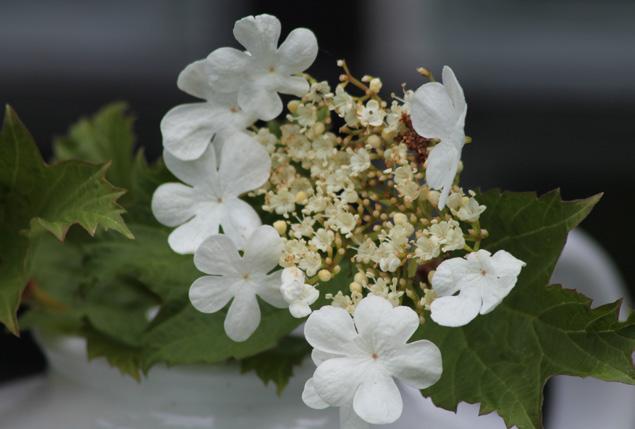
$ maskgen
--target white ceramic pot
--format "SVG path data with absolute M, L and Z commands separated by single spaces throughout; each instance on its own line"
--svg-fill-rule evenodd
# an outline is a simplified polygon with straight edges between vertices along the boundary
M 84 341 L 75 337 L 42 341 L 50 366 L 47 376 L 38 377 L 0 390 L 0 428 L 13 429 L 250 429 L 337 429 L 338 421 L 336 411 L 319 412 L 306 407 L 300 399 L 304 381 L 310 377 L 314 368 L 309 359 L 299 368 L 282 395 L 277 397 L 273 385 L 266 386 L 253 373 L 241 375 L 236 365 L 164 368 L 155 366 L 141 384 L 121 374 L 100 359 L 87 363 Z

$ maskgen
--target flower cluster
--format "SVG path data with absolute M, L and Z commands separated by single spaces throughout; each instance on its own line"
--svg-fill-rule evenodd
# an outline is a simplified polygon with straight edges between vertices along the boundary
M 151 206 L 158 221 L 174 229 L 168 240 L 175 253 L 193 254 L 197 268 L 208 275 L 195 281 L 190 290 L 190 302 L 201 312 L 214 313 L 229 305 L 224 327 L 227 335 L 235 341 L 246 341 L 260 325 L 259 297 L 273 307 L 288 308 L 293 317 L 307 318 L 306 338 L 316 348 L 313 357 L 318 369 L 305 388 L 305 403 L 316 408 L 341 407 L 343 426 L 355 427 L 361 421 L 376 424 L 390 423 L 401 415 L 401 400 L 394 378 L 424 389 L 441 377 L 441 354 L 434 344 L 424 341 L 405 343 L 428 317 L 444 326 L 461 326 L 494 309 L 513 288 L 524 263 L 502 249 L 493 255 L 480 247 L 489 234 L 479 221 L 486 207 L 479 203 L 475 192 L 459 187 L 462 147 L 471 140 L 464 133 L 467 106 L 462 89 L 452 69 L 444 66 L 440 83 L 425 69 L 418 70 L 427 81 L 414 91 L 405 89 L 388 100 L 381 97 L 382 81 L 374 76 L 355 77 L 343 60 L 337 61 L 342 73 L 335 88 L 304 73 L 317 55 L 317 42 L 311 30 L 294 29 L 279 47 L 280 23 L 274 16 L 262 15 L 237 20 L 233 33 L 246 51 L 223 47 L 186 67 L 178 78 L 178 88 L 205 101 L 174 107 L 162 121 L 165 166 L 183 183 L 165 183 L 156 190 Z M 288 101 L 285 118 L 274 122 L 284 108 L 279 93 L 295 96 Z M 311 312 L 321 293 L 331 304 Z M 351 278 L 332 280 L 344 272 Z M 271 225 L 261 225 L 261 215 Z

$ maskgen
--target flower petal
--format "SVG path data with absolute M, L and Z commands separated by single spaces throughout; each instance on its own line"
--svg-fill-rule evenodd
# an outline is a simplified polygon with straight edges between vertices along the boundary
M 269 59 L 275 52 L 277 47 L 281 29 L 280 21 L 274 16 L 266 14 L 262 14 L 257 16 L 248 16 L 236 21 L 233 31 L 234 36 L 239 43 L 244 46 L 249 53 L 256 58 L 264 57 Z
M 311 408 L 320 410 L 321 409 L 325 409 L 329 407 L 327 403 L 322 400 L 315 389 L 312 377 L 306 381 L 303 391 L 302 395 L 302 399 L 305 404 Z
M 460 153 L 453 144 L 442 142 L 432 148 L 427 161 L 426 176 L 426 182 L 432 189 L 443 190 L 439 200 L 439 209 L 443 209 L 445 205 L 455 177 L 460 159 Z
M 281 270 L 280 270 L 266 276 L 258 285 L 257 290 L 257 294 L 267 303 L 277 308 L 287 308 L 288 304 L 284 299 L 280 290 L 281 282 L 280 273 L 281 275 Z M 248 263 L 246 266 L 249 267 Z
M 208 64 L 207 68 L 210 84 L 215 91 L 222 92 L 234 92 L 238 90 L 244 82 L 244 76 L 251 60 L 250 56 L 244 52 L 228 47 L 223 47 L 215 50 L 209 54 L 206 60 Z
M 289 94 L 301 97 L 309 91 L 310 87 L 306 79 L 302 77 L 296 76 L 288 76 L 284 77 L 282 76 L 278 78 L 278 84 L 277 88 L 278 92 L 285 94 Z
M 376 329 L 378 324 L 383 323 L 384 315 L 387 315 L 393 308 L 389 301 L 381 297 L 373 295 L 370 295 L 360 301 L 356 307 L 354 314 L 354 321 L 358 332 L 361 337 L 374 335 Z
M 293 317 L 298 319 L 307 317 L 312 311 L 309 305 L 303 302 L 294 302 L 289 305 L 289 309 L 290 313 Z
M 215 235 L 206 239 L 198 248 L 194 256 L 194 264 L 198 270 L 207 274 L 235 277 L 241 275 L 242 265 L 242 261 L 234 244 L 226 235 Z
M 208 210 L 200 210 L 204 214 L 198 214 L 188 221 L 172 231 L 168 237 L 168 243 L 175 252 L 181 254 L 190 254 L 194 253 L 204 240 L 214 234 L 218 234 L 219 222 L 221 215 L 218 210 L 214 210 L 212 205 L 208 205 Z
M 225 331 L 229 338 L 236 342 L 242 342 L 247 340 L 255 331 L 260 323 L 261 318 L 261 314 L 258 302 L 255 294 L 253 290 L 249 290 L 238 285 L 236 289 L 237 292 L 231 304 L 224 323 Z
M 177 80 L 177 84 L 178 88 L 192 96 L 207 100 L 214 94 L 211 88 L 208 77 L 208 62 L 204 59 L 193 62 L 184 68 L 180 73 Z
M 175 107 L 166 113 L 161 122 L 160 126 L 163 138 L 163 142 L 164 148 L 177 158 L 183 160 L 192 160 L 200 157 L 208 146 L 215 132 L 215 128 L 212 120 L 214 112 L 212 106 L 204 102 L 179 105 Z
M 237 198 L 233 198 L 224 201 L 223 206 L 225 209 L 224 215 L 221 221 L 221 225 L 225 234 L 232 239 L 238 249 L 243 249 L 246 244 L 247 240 L 251 235 L 255 229 L 261 225 L 260 219 L 256 211 L 247 203 Z
M 154 193 L 152 197 L 151 206 L 153 215 L 161 224 L 172 227 L 178 226 L 192 218 L 196 214 L 195 205 L 198 202 L 195 191 L 191 187 L 178 183 L 166 183 L 159 186 Z
M 386 424 L 394 422 L 401 416 L 403 409 L 403 403 L 400 391 L 397 386 L 392 377 L 382 370 L 374 368 L 365 372 L 363 381 L 355 393 L 353 405 L 354 411 L 365 421 L 372 424 Z
M 347 311 L 341 308 L 330 306 L 325 306 L 313 312 L 306 322 L 304 331 L 306 339 L 313 347 L 328 353 L 344 355 L 351 350 L 351 343 L 357 336 L 353 320 Z
M 247 241 L 243 254 L 244 261 L 247 267 L 254 272 L 268 273 L 277 266 L 284 247 L 284 244 L 278 232 L 272 227 L 268 225 L 264 225 L 255 229 Z
M 318 349 L 313 349 L 312 353 L 311 354 L 311 358 L 315 365 L 318 366 L 323 362 L 329 359 L 335 358 L 338 357 L 344 357 L 341 355 L 324 352 Z
M 192 186 L 202 186 L 207 189 L 220 196 L 220 183 L 217 170 L 216 163 L 215 144 L 210 144 L 198 159 L 186 161 L 177 158 L 168 151 L 164 151 L 163 158 L 167 168 L 171 172 L 180 180 Z
M 442 326 L 453 327 L 463 326 L 467 324 L 477 316 L 482 304 L 482 300 L 479 288 L 473 287 L 468 287 L 461 290 L 458 296 L 447 296 L 435 299 L 431 305 L 431 318 L 437 323 Z
M 410 102 L 411 106 L 411 117 L 413 126 L 416 132 L 423 137 L 443 140 L 449 136 L 455 127 L 456 115 L 452 102 L 445 87 L 441 84 L 437 82 L 431 82 L 423 85 L 417 89 Z
M 222 181 L 223 191 L 224 196 L 236 197 L 243 193 L 253 190 L 263 185 L 267 180 L 270 174 L 271 162 L 268 154 L 265 148 L 250 136 L 241 133 L 233 136 L 226 140 L 221 151 L 220 164 L 218 173 Z
M 189 299 L 193 306 L 199 311 L 205 313 L 214 313 L 225 307 L 234 295 L 234 290 L 232 280 L 225 277 L 219 276 L 205 276 L 197 279 L 193 282 L 189 290 Z
M 462 278 L 469 273 L 469 262 L 462 258 L 458 257 L 445 260 L 439 265 L 432 276 L 431 283 L 433 289 L 437 296 L 441 297 L 454 295 L 459 290 L 460 280 Z
M 316 36 L 311 30 L 304 28 L 297 28 L 290 32 L 286 39 L 280 46 L 278 50 L 280 68 L 290 74 L 299 73 L 310 67 L 316 59 L 318 51 L 318 44 Z
M 467 110 L 467 106 L 463 90 L 456 77 L 452 69 L 447 65 L 443 67 L 442 74 L 443 85 L 444 85 L 450 98 L 452 101 L 455 111 L 459 113 L 461 118 L 465 119 L 465 113 Z M 461 123 L 461 127 L 465 124 Z
M 330 359 L 324 362 L 316 369 L 313 379 L 314 386 L 318 394 L 324 402 L 332 406 L 341 406 L 348 405 L 352 402 L 358 387 L 367 378 L 368 360 L 357 358 L 342 357 Z
M 391 308 L 379 322 L 377 325 L 374 335 L 375 348 L 381 355 L 384 351 L 393 349 L 396 347 L 401 347 L 406 343 L 419 327 L 419 318 L 416 312 L 410 308 L 405 306 L 398 306 L 400 307 Z
M 357 415 L 353 409 L 352 405 L 341 407 L 339 413 L 340 429 L 370 429 L 370 425 L 365 421 Z
M 275 90 L 276 89 L 261 85 L 256 82 L 249 84 L 243 84 L 238 93 L 238 103 L 240 108 L 257 116 L 259 119 L 267 121 L 275 118 L 282 112 L 283 108 L 282 100 Z
M 432 342 L 425 340 L 420 340 L 392 350 L 388 355 L 382 355 L 382 362 L 389 371 L 392 376 L 417 389 L 423 389 L 429 387 L 437 382 L 441 376 L 442 372 L 442 357 L 439 348 Z

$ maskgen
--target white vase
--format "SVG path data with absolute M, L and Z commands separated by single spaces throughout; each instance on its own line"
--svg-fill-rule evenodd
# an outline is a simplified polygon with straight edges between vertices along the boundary
M 253 373 L 241 374 L 237 365 L 200 366 L 167 368 L 156 367 L 139 383 L 113 369 L 102 358 L 87 363 L 84 340 L 77 338 L 59 338 L 41 340 L 50 365 L 48 374 L 0 391 L 0 428 L 15 429 L 250 429 L 330 429 L 339 427 L 336 410 L 316 411 L 305 406 L 300 399 L 303 385 L 315 368 L 310 360 L 295 370 L 295 375 L 281 396 L 276 395 L 274 385 L 267 386 Z

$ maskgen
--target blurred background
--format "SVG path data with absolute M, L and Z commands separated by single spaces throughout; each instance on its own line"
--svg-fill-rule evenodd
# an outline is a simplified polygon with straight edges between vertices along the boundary
M 182 67 L 221 46 L 237 46 L 232 35 L 233 21 L 245 15 L 267 12 L 278 16 L 283 24 L 283 36 L 298 25 L 312 29 L 318 36 L 321 51 L 310 73 L 336 83 L 338 72 L 335 61 L 345 57 L 355 74 L 381 75 L 387 92 L 399 92 L 402 81 L 414 88 L 423 82 L 414 70 L 423 65 L 439 75 L 442 64 L 451 65 L 462 83 L 468 102 L 467 132 L 475 142 L 464 149 L 465 185 L 471 187 L 546 191 L 559 187 L 568 200 L 604 191 L 604 198 L 582 227 L 608 250 L 632 290 L 635 283 L 631 227 L 635 204 L 635 2 L 627 0 L 483 0 L 479 1 L 407 0 L 288 1 L 236 0 L 229 2 L 194 0 L 111 0 L 107 2 L 80 0 L 0 1 L 0 102 L 12 104 L 47 155 L 53 136 L 65 133 L 68 126 L 80 116 L 90 114 L 109 101 L 126 100 L 135 114 L 138 141 L 152 159 L 161 152 L 160 120 L 166 111 L 177 104 L 193 100 L 176 88 L 176 78 Z M 0 381 L 42 369 L 45 364 L 32 343 L 2 336 L 0 340 Z M 16 346 L 23 349 L 23 354 L 15 354 Z

